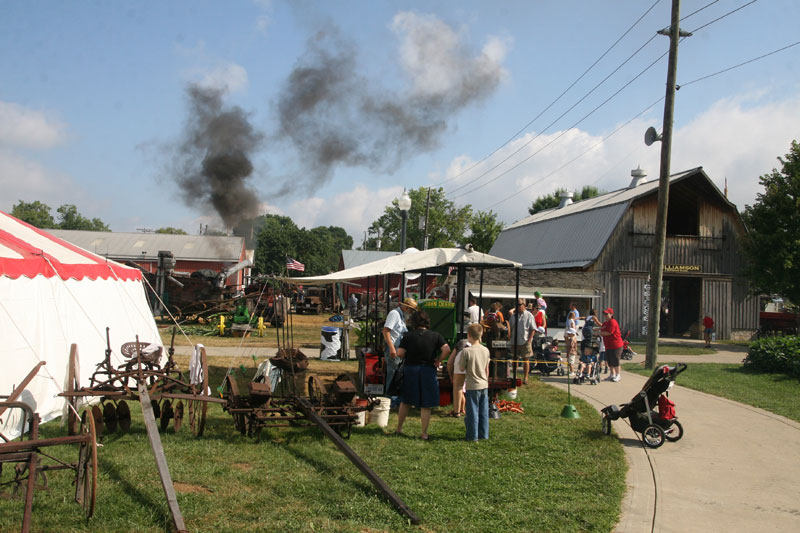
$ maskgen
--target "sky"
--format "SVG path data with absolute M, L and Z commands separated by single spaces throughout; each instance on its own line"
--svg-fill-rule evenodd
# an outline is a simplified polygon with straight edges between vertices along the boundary
M 525 217 L 533 200 L 560 187 L 574 190 L 590 184 L 606 192 L 628 186 L 631 170 L 640 166 L 652 181 L 659 178 L 660 142 L 648 147 L 642 140 L 647 127 L 662 129 L 669 38 L 655 33 L 670 25 L 670 0 L 474 1 L 366 1 L 193 0 L 121 2 L 3 1 L 0 35 L 0 210 L 9 211 L 20 201 L 41 201 L 53 208 L 72 203 L 87 218 L 101 218 L 114 232 L 176 227 L 194 235 L 203 227 L 226 229 L 244 217 L 268 213 L 290 216 L 299 227 L 342 226 L 360 246 L 367 228 L 405 188 L 442 187 L 452 202 L 495 213 L 506 225 Z M 800 45 L 800 3 L 793 0 L 683 0 L 681 29 L 692 33 L 679 46 L 671 168 L 673 173 L 700 166 L 740 210 L 757 199 L 758 177 L 772 171 L 800 135 Z

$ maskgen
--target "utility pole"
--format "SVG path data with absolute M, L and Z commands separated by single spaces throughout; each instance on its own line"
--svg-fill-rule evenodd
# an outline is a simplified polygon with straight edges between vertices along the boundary
M 424 231 L 424 235 L 423 250 L 428 250 L 428 239 L 429 235 L 428 230 L 429 212 L 431 193 L 431 187 L 428 188 L 427 196 L 425 216 Z
M 666 239 L 666 228 L 668 208 L 671 150 L 678 49 L 679 38 L 692 35 L 680 32 L 679 24 L 680 0 L 672 0 L 671 24 L 669 28 L 658 32 L 662 35 L 669 35 L 670 41 L 666 90 L 663 123 L 659 183 L 658 202 L 654 244 L 650 277 L 651 288 L 650 296 L 646 361 L 645 369 L 654 369 L 657 359 L 660 319 L 663 269 Z

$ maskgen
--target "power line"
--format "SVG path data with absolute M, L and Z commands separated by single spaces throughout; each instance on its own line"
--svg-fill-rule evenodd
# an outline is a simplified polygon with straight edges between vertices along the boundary
M 492 167 L 488 169 L 470 181 L 451 191 L 450 194 L 457 192 L 473 184 L 497 168 L 517 154 L 534 141 L 592 94 L 604 83 L 617 72 L 651 42 L 655 39 L 657 35 L 653 35 L 649 40 L 642 45 L 613 71 L 597 84 L 588 92 L 576 102 L 539 132 L 516 150 Z M 491 180 L 487 184 L 492 182 L 509 171 L 519 166 L 520 162 Z M 637 78 L 647 70 L 653 66 L 653 63 L 633 79 Z M 667 54 L 666 52 L 656 60 L 656 62 Z M 564 133 L 563 131 L 556 139 L 560 138 Z M 521 162 L 527 161 L 531 157 L 528 157 Z M 627 87 L 630 83 L 629 81 L 623 88 Z M 453 197 L 457 198 L 464 195 L 463 194 Z
M 781 48 L 757 57 L 738 64 L 719 71 L 696 79 L 677 86 L 678 89 L 692 84 L 715 76 L 729 71 L 767 57 L 775 54 L 800 44 L 800 41 L 798 41 Z
M 751 0 L 751 1 L 733 10 L 728 12 L 717 18 L 695 29 L 690 33 L 694 33 L 706 27 L 723 19 L 732 14 L 737 12 L 742 9 L 754 3 L 759 0 Z
M 507 145 L 538 119 L 556 103 L 597 65 L 634 27 L 638 25 L 641 21 L 661 0 L 657 0 L 609 47 L 609 48 L 577 78 L 557 97 L 532 119 L 515 133 L 507 140 L 493 151 L 480 160 L 476 162 L 468 168 L 464 170 L 452 177 L 437 184 L 437 188 L 465 174 L 480 164 L 487 160 L 501 149 Z
M 515 193 L 497 202 L 488 206 L 488 210 L 516 196 L 521 192 L 526 190 L 565 168 L 604 142 L 609 138 L 664 99 L 664 97 L 661 97 L 601 140 L 597 143 L 574 158 L 555 170 L 525 187 L 514 192 Z M 800 45 L 800 40 L 791 44 L 719 71 L 682 84 L 677 84 L 677 88 L 681 88 L 707 79 L 757 61 L 798 45 Z M 599 180 L 594 182 L 595 185 Z
M 515 169 L 560 139 L 570 129 L 575 127 L 602 107 L 639 77 L 652 67 L 668 53 L 665 52 L 635 77 L 577 122 L 565 130 L 554 139 L 532 154 L 485 183 L 480 185 L 465 192 L 452 197 L 452 199 L 456 199 L 476 191 L 493 182 Z M 593 92 L 611 76 L 655 38 L 653 36 L 613 72 L 559 117 L 531 139 L 507 157 L 469 182 L 453 190 L 450 194 L 457 192 L 469 186 L 496 169 L 531 143 Z M 758 1 L 752 0 L 751 1 L 718 17 L 694 30 L 693 33 L 705 28 L 718 21 Z M 715 0 L 683 18 L 684 20 L 715 4 L 719 0 Z M 474 164 L 472 168 L 481 162 Z
M 464 193 L 452 197 L 451 199 L 455 199 L 478 190 L 495 181 L 506 174 L 515 169 L 532 158 L 557 141 L 562 137 L 571 129 L 577 126 L 605 105 L 650 69 L 664 57 L 669 53 L 665 52 L 610 96 L 589 112 L 541 148 L 532 154 L 498 175 L 482 184 Z M 473 180 L 473 183 L 486 174 L 486 173 Z M 526 143 L 523 147 L 532 142 L 533 138 L 530 142 Z M 521 147 L 515 154 L 522 149 Z M 498 167 L 494 166 L 491 170 Z M 470 183 L 464 185 L 466 186 L 470 184 Z
M 603 143 L 618 132 L 630 124 L 634 120 L 665 99 L 663 96 L 644 109 L 596 143 L 569 161 L 541 178 L 522 188 L 517 190 L 511 195 L 487 207 L 488 210 L 516 196 L 521 192 L 529 189 L 537 184 L 567 167 Z

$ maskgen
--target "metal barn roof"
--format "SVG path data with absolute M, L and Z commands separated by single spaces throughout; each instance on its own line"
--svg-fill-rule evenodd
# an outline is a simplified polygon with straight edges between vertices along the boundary
M 135 259 L 157 260 L 159 251 L 171 251 L 177 260 L 239 262 L 244 246 L 244 238 L 240 237 L 141 233 L 106 232 L 71 230 L 48 230 L 55 236 L 99 255 L 121 259 L 137 260 Z
M 657 194 L 659 183 L 657 179 L 632 188 L 625 188 L 559 208 L 539 212 L 510 225 L 501 232 L 490 251 L 492 255 L 520 262 L 527 269 L 584 268 L 597 259 L 621 218 L 633 200 L 652 194 Z M 700 175 L 714 188 L 720 197 L 724 198 L 701 168 L 699 167 L 671 175 L 670 185 L 691 176 Z

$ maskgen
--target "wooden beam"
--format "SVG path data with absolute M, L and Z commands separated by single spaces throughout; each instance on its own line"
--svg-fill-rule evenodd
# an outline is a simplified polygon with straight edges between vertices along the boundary
M 139 399 L 151 446 L 154 453 L 159 474 L 176 530 L 179 532 L 187 531 L 179 508 L 175 491 L 162 445 L 151 403 L 150 398 L 143 380 L 140 380 L 138 385 Z

